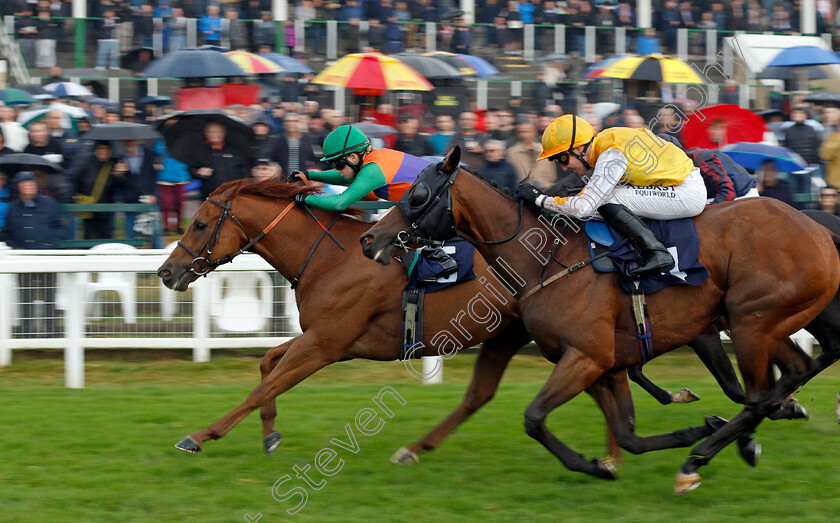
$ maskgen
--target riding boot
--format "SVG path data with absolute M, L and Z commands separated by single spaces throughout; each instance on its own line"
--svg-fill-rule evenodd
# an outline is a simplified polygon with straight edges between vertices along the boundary
M 664 274 L 670 272 L 675 266 L 674 259 L 665 247 L 643 223 L 639 218 L 634 215 L 621 204 L 606 204 L 598 208 L 599 213 L 605 221 L 623 235 L 640 251 L 642 260 L 639 267 L 628 271 L 628 277 L 637 278 L 655 274 Z
M 455 259 L 454 259 L 447 253 L 446 253 L 442 247 L 427 247 L 423 249 L 423 256 L 429 260 L 440 264 L 443 270 L 442 275 L 447 275 L 458 269 L 458 265 Z

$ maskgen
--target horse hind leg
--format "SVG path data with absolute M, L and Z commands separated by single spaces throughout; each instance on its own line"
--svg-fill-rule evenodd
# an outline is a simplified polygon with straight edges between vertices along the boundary
M 513 356 L 531 339 L 521 322 L 515 322 L 496 336 L 485 341 L 478 352 L 471 382 L 460 405 L 445 419 L 438 425 L 417 441 L 406 447 L 401 448 L 390 458 L 393 464 L 411 464 L 419 461 L 418 454 L 434 450 L 452 432 L 485 404 L 493 398 L 505 369 Z
M 713 376 L 726 396 L 735 403 L 744 404 L 745 400 L 745 394 L 734 368 L 720 339 L 720 333 L 716 327 L 711 327 L 697 337 L 688 344 L 694 351 Z

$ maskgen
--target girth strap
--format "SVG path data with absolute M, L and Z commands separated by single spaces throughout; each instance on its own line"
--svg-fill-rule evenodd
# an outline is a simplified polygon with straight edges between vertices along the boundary
M 631 295 L 633 304 L 634 322 L 640 352 L 641 364 L 645 363 L 654 357 L 650 317 L 649 314 L 644 293 L 640 279 L 633 280 L 633 286 Z
M 418 359 L 422 357 L 423 353 L 423 348 L 422 344 L 423 336 L 423 308 L 425 289 L 422 285 L 412 289 L 406 289 L 403 294 L 402 306 L 403 312 L 403 342 L 400 355 L 400 360 L 413 359 Z

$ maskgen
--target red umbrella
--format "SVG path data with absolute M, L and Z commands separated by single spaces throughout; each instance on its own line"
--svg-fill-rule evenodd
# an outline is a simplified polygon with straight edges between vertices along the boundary
M 681 142 L 686 149 L 697 148 L 718 149 L 730 143 L 749 142 L 761 142 L 766 128 L 764 119 L 751 111 L 732 104 L 724 104 L 698 109 L 691 115 L 681 131 Z

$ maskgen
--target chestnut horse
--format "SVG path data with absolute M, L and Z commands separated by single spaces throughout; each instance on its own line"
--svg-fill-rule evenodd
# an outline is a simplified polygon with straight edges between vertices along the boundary
M 635 435 L 633 406 L 625 369 L 643 361 L 636 343 L 630 299 L 619 287 L 617 274 L 599 274 L 577 263 L 588 258 L 586 239 L 576 226 L 559 227 L 557 219 L 542 221 L 529 209 L 459 166 L 460 150 L 456 147 L 441 163 L 427 167 L 391 212 L 360 238 L 365 255 L 386 265 L 399 248 L 418 238 L 442 240 L 457 234 L 472 242 L 498 273 L 506 275 L 506 288 L 518 301 L 522 321 L 546 357 L 557 364 L 552 375 L 525 412 L 525 430 L 571 469 L 611 479 L 615 474 L 602 460 L 587 461 L 552 434 L 545 425 L 547 414 L 585 390 L 594 396 L 620 445 L 632 453 L 689 445 L 701 438 L 681 432 L 643 438 Z M 656 356 L 675 349 L 705 331 L 721 316 L 729 326 L 738 364 L 747 389 L 745 409 L 695 448 L 677 475 L 675 490 L 680 495 L 700 485 L 698 470 L 731 442 L 753 431 L 787 396 L 840 357 L 838 330 L 812 321 L 832 302 L 840 284 L 840 238 L 790 207 L 775 200 L 758 198 L 713 206 L 694 219 L 700 241 L 700 260 L 711 275 L 701 286 L 670 286 L 648 297 Z M 807 325 L 824 349 L 817 361 L 782 340 Z M 523 238 L 535 231 L 564 237 L 535 253 Z M 771 365 L 778 364 L 783 376 L 776 384 Z

